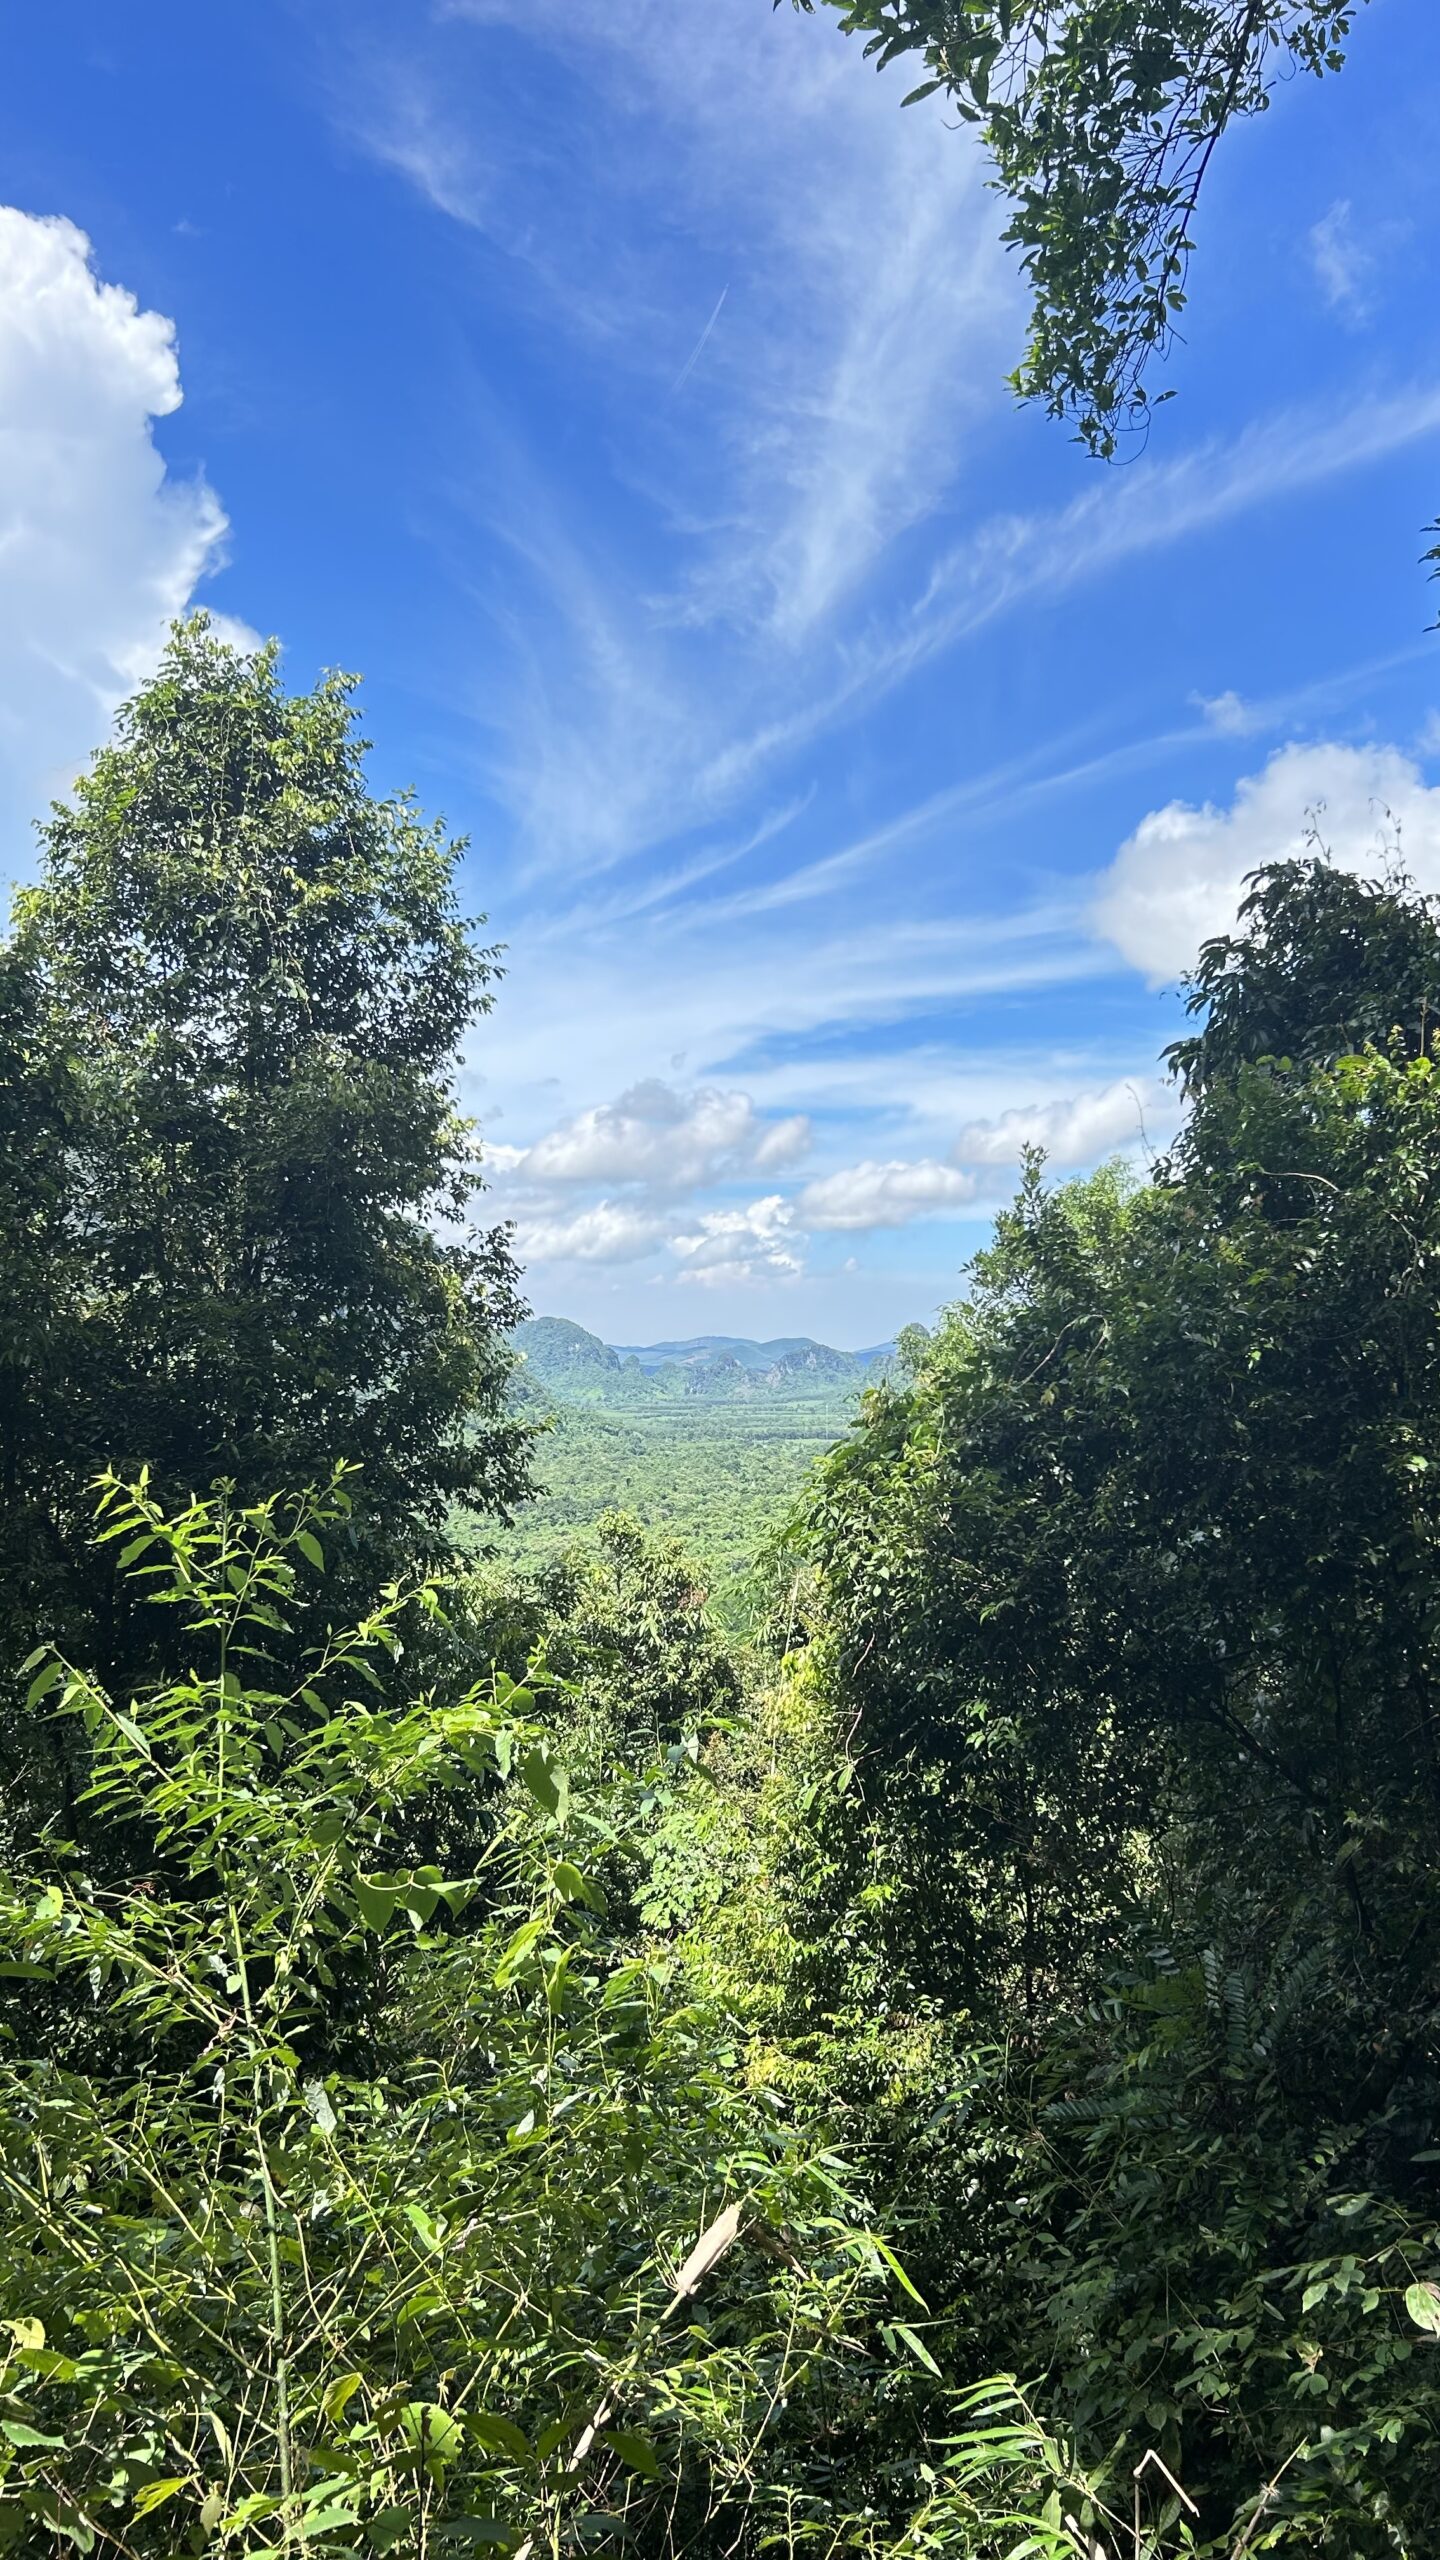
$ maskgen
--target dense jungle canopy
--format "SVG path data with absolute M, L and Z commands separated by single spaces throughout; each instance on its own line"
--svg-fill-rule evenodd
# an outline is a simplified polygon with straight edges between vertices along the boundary
M 183 628 L 45 840 L 4 954 L 4 1621 L 0 2543 L 16 2552 L 757 2551 L 1111 2554 L 1130 2549 L 1139 2463 L 1142 2549 L 1426 2555 L 1439 2540 L 1440 1341 L 1440 918 L 1400 875 L 1365 883 L 1314 858 L 1272 866 L 1192 978 L 1182 1134 L 1150 1174 L 1051 1184 L 1038 1160 L 935 1334 L 914 1331 L 805 1484 L 768 1570 L 772 1612 L 737 1651 L 682 1550 L 625 1520 L 528 1569 L 505 1545 L 535 1423 L 510 1383 L 518 1292 L 505 1235 L 469 1223 L 479 1164 L 452 1097 L 457 1046 L 493 971 L 453 905 L 454 851 L 405 804 L 372 799 L 344 685 L 299 696 L 199 621 Z

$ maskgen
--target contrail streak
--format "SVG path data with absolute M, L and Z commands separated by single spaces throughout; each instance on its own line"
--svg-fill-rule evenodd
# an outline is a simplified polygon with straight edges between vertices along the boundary
M 715 327 L 728 292 L 728 283 L 722 289 L 715 306 L 699 338 L 686 363 L 672 385 L 671 396 L 674 397 L 685 384 L 704 349 Z

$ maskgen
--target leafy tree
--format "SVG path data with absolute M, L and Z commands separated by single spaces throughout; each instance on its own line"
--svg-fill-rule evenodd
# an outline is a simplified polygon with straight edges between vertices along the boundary
M 822 2536 L 827 2547 L 892 2548 L 874 2467 L 843 2476 L 837 2447 L 883 2419 L 896 2361 L 870 2327 L 891 2275 L 833 2156 L 820 2158 L 780 2092 L 746 2073 L 743 2026 L 704 1994 L 679 1947 L 633 1938 L 608 1909 L 599 1876 L 638 1854 L 636 1808 L 684 1785 L 685 1755 L 612 1781 L 561 1763 L 538 1718 L 544 1690 L 505 1681 L 387 1707 L 369 1675 L 394 1659 L 408 1612 L 440 1605 L 433 1588 L 387 1594 L 352 1631 L 333 1630 L 292 1687 L 275 1658 L 348 1507 L 343 1478 L 321 1499 L 193 1502 L 177 1515 L 109 1478 L 101 1532 L 183 1626 L 188 1675 L 117 1701 L 65 1657 L 44 1652 L 30 1690 L 32 1711 L 78 1720 L 89 1748 L 89 1797 L 146 1854 L 124 1874 L 98 1874 L 67 1844 L 0 1873 L 12 2005 L 0 2074 L 0 2170 L 8 2242 L 0 2269 L 0 2547 L 140 2555 L 216 2549 L 247 2555 L 759 2547 Z M 480 1782 L 486 1802 L 459 1873 L 405 1863 L 402 1843 L 417 1801 Z M 949 2495 L 954 2548 L 970 2552 L 976 2504 L 961 2487 Z M 75 1998 L 96 2019 L 85 2052 Z
M 927 73 L 910 99 L 943 89 L 965 121 L 980 128 L 1012 210 L 1004 238 L 1018 250 L 1033 296 L 1032 333 L 1014 385 L 1057 417 L 1073 418 L 1080 440 L 1100 456 L 1114 455 L 1119 434 L 1147 418 L 1146 365 L 1165 354 L 1184 303 L 1197 200 L 1216 145 L 1231 122 L 1265 111 L 1275 82 L 1294 69 L 1320 75 L 1339 69 L 1360 0 L 826 0 L 881 64 L 918 54 Z M 817 0 L 792 0 L 811 13 Z
M 1411 1058 L 1428 1055 L 1440 1022 L 1440 901 L 1419 896 L 1399 869 L 1388 881 L 1364 882 L 1319 858 L 1272 863 L 1255 875 L 1239 911 L 1238 931 L 1206 943 L 1188 985 L 1187 1011 L 1203 1020 L 1198 1034 L 1172 1045 L 1166 1056 L 1189 1092 L 1200 1093 L 1218 1079 L 1232 1078 L 1243 1064 L 1265 1058 L 1295 1066 L 1326 1064 L 1371 1045 L 1389 1052 L 1397 1040 Z
M 679 1539 L 648 1531 L 630 1514 L 614 1509 L 603 1512 L 591 1535 L 542 1568 L 518 1579 L 504 1563 L 480 1568 L 466 1592 L 468 1644 L 513 1671 L 516 1659 L 543 1641 L 548 1661 L 587 1697 L 626 1764 L 739 1713 L 743 1699 L 735 1658 L 707 1614 L 706 1594 L 694 1560 Z
M 520 1311 L 507 1237 L 467 1225 L 478 1182 L 476 1153 L 451 1089 L 459 1039 L 489 1002 L 495 954 L 474 948 L 454 902 L 455 847 L 402 800 L 371 795 L 346 677 L 287 696 L 274 649 L 236 650 L 200 617 L 176 630 L 158 673 L 119 714 L 114 737 L 42 831 L 42 877 L 19 898 L 14 936 L 0 959 L 0 1038 L 17 1067 L 0 1121 L 6 1196 L 22 1206 L 4 1244 L 10 1284 L 0 1356 L 0 1599 L 14 1629 L 45 1622 L 75 1638 L 105 1596 L 86 1543 L 89 1481 L 109 1462 L 130 1473 L 144 1461 L 171 1495 L 233 1477 L 245 1498 L 275 1481 L 310 1481 L 338 1458 L 362 1465 L 370 1568 L 439 1540 L 451 1505 L 505 1512 L 524 1490 L 527 1429 L 507 1405 L 508 1331 Z
M 1435 2539 L 1435 2418 L 1406 2298 L 1437 2273 L 1431 2163 L 1440 2127 L 1435 1975 L 1440 1956 L 1440 1528 L 1432 1477 L 1440 1420 L 1440 1069 L 1428 1023 L 1436 928 L 1426 901 L 1291 864 L 1260 877 L 1237 934 L 1207 953 L 1195 985 L 1194 1109 L 1169 1162 L 1138 1189 L 1113 1173 L 1047 1192 L 1037 1164 L 975 1271 L 975 1287 L 827 1464 L 807 1525 L 822 1584 L 807 1678 L 846 1780 L 810 1793 L 791 1847 L 794 2017 L 812 2039 L 827 2016 L 846 2029 L 826 2070 L 851 2105 L 887 2045 L 914 2098 L 869 2119 L 916 2229 L 905 2245 L 922 2287 L 986 2360 L 1052 2366 L 1051 2403 L 1114 2482 L 1156 2440 L 1232 2535 L 1283 2464 L 1265 2526 L 1290 2549 L 1423 2552 Z M 1007 2265 L 1022 2278 L 1021 2309 L 995 2311 Z M 1400 1039 L 1353 1050 L 1394 1011 Z

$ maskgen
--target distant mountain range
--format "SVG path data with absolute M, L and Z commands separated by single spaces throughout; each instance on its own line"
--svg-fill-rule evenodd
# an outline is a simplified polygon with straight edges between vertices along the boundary
M 765 1342 L 716 1334 L 650 1345 L 613 1346 L 566 1318 L 540 1316 L 523 1321 L 511 1338 L 524 1360 L 523 1378 L 553 1399 L 567 1403 L 642 1404 L 687 1397 L 722 1402 L 768 1398 L 841 1400 L 874 1380 L 895 1346 L 887 1343 L 851 1354 L 803 1337 L 785 1337 Z

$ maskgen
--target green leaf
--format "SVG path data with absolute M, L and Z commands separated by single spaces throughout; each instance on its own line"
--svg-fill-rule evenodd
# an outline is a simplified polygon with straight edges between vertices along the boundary
M 175 2496 L 193 2485 L 188 2478 L 176 2476 L 150 2481 L 138 2493 L 134 2502 L 134 2512 L 137 2517 L 147 2516 Z
M 59 1660 L 52 1660 L 40 1671 L 30 1683 L 26 1693 L 26 1708 L 30 1709 L 34 1707 L 58 1685 L 64 1675 L 64 1666 Z
M 294 1543 L 299 1551 L 315 1569 L 323 1572 L 325 1568 L 324 1551 L 318 1538 L 309 1530 L 301 1529 L 295 1532 Z
M 560 1805 L 560 1791 L 552 1772 L 551 1756 L 541 1747 L 537 1746 L 529 1752 L 521 1765 L 520 1775 L 528 1790 L 545 1811 L 553 1815 L 557 1813 Z
M 436 2253 L 441 2247 L 440 2235 L 432 2218 L 417 2202 L 407 2201 L 404 2206 L 404 2214 L 419 2238 L 424 2249 L 429 2253 Z
M 400 2505 L 392 2505 L 380 2511 L 369 2520 L 366 2529 L 368 2540 L 377 2551 L 387 2554 L 410 2531 L 412 2524 L 411 2509 Z
M 940 2374 L 940 2368 L 932 2354 L 918 2335 L 907 2323 L 897 2321 L 887 2325 L 889 2336 L 900 2338 L 919 2364 L 938 2378 Z
M 629 2468 L 649 2480 L 657 2480 L 660 2476 L 660 2465 L 653 2447 L 641 2436 L 630 2430 L 605 2429 L 602 2439 Z
M 362 2386 L 364 2377 L 358 2372 L 349 2372 L 339 2377 L 327 2386 L 322 2395 L 321 2406 L 323 2414 L 334 2424 L 340 2424 L 351 2399 Z
M 921 2310 L 928 2310 L 928 2306 L 918 2291 L 889 2244 L 881 2235 L 872 2231 L 863 2236 L 894 2275 L 904 2290 Z
M 1440 2285 L 1426 2281 L 1410 2284 L 1405 2293 L 1405 2308 L 1415 2325 L 1430 2335 L 1440 2337 Z
M 92 2552 L 95 2542 L 95 2530 L 87 2516 L 70 2499 L 45 2491 L 33 2500 L 33 2511 L 36 2517 L 46 2523 L 51 2531 L 68 2539 L 83 2553 Z
M 400 2425 L 403 2438 L 423 2461 L 428 2469 L 443 2471 L 459 2457 L 464 2447 L 462 2428 L 457 2420 L 438 2403 L 413 2401 L 406 2404 L 401 2413 Z
M 398 1883 L 378 1876 L 368 1879 L 357 1872 L 352 1879 L 354 1895 L 361 1919 L 368 1928 L 382 1933 L 393 1919 L 401 1898 L 401 1889 Z
M 506 1947 L 496 1968 L 494 1977 L 497 1987 L 506 1988 L 512 1983 L 517 1972 L 547 1932 L 549 1923 L 547 1915 L 543 1912 L 533 1916 L 516 1930 Z
M 303 2096 L 305 2107 L 322 2134 L 328 2137 L 336 2132 L 338 2120 L 334 2108 L 323 2082 L 315 2078 L 304 2085 Z
M 483 2411 L 471 2415 L 466 2422 L 470 2433 L 493 2450 L 507 2453 L 518 2462 L 529 2466 L 536 2458 L 528 2439 L 519 2427 L 506 2417 Z

